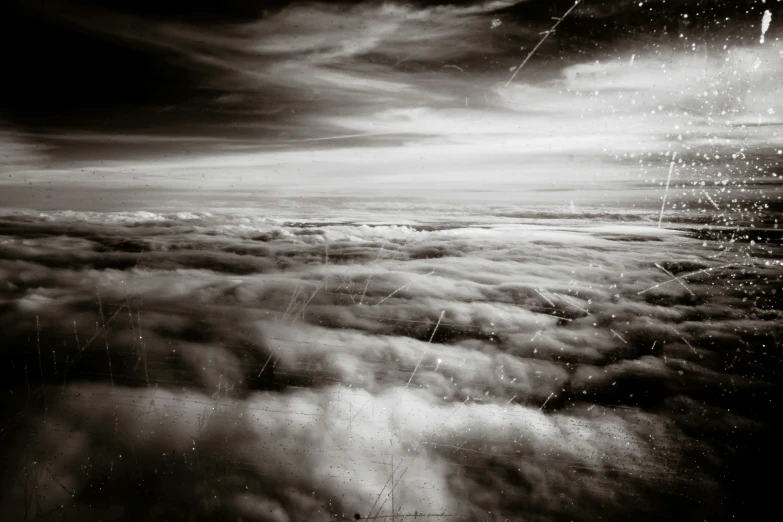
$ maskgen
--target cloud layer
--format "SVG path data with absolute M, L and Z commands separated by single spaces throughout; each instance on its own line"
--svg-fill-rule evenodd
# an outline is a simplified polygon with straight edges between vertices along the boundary
M 291 221 L 246 215 L 132 213 L 6 213 L 0 222 L 0 324 L 6 349 L 3 445 L 11 457 L 4 470 L 3 511 L 17 517 L 56 514 L 70 519 L 151 520 L 177 519 L 326 520 L 414 515 L 453 515 L 465 520 L 558 520 L 582 516 L 652 520 L 675 508 L 682 520 L 720 519 L 762 508 L 768 488 L 751 474 L 769 451 L 777 399 L 781 277 L 779 244 L 760 238 L 726 242 L 699 239 L 699 229 L 660 230 L 640 215 L 635 222 L 577 218 L 532 222 L 500 216 L 470 225 L 451 213 L 398 224 L 319 219 Z

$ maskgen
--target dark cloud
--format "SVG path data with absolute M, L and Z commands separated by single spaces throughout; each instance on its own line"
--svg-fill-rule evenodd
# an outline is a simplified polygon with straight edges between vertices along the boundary
M 380 110 L 401 107 L 453 108 L 462 106 L 466 97 L 494 108 L 496 102 L 486 91 L 509 77 L 509 71 L 541 37 L 541 32 L 572 5 L 570 1 L 380 3 L 376 2 L 250 2 L 244 0 L 185 5 L 180 2 L 32 2 L 16 0 L 4 8 L 0 45 L 6 56 L 6 80 L 0 86 L 0 108 L 4 120 L 25 139 L 45 146 L 47 155 L 62 161 L 87 158 L 154 157 L 200 153 L 222 154 L 267 146 L 297 148 L 297 140 L 360 134 L 330 119 L 336 117 L 373 121 Z M 615 58 L 618 52 L 668 55 L 672 46 L 680 56 L 687 56 L 692 41 L 681 44 L 680 33 L 704 44 L 726 45 L 725 32 L 732 46 L 754 44 L 761 14 L 767 8 L 779 16 L 777 4 L 691 1 L 671 2 L 583 2 L 533 58 L 524 84 L 559 78 L 564 68 Z M 401 132 L 397 139 L 405 139 L 411 132 Z M 493 30 L 492 19 L 503 23 Z
M 3 82 L 0 101 L 4 117 L 25 129 L 30 129 L 57 149 L 70 146 L 44 134 L 66 128 L 105 134 L 119 133 L 136 135 L 134 142 L 145 142 L 144 134 L 171 136 L 185 148 L 189 137 L 231 138 L 239 143 L 249 127 L 255 139 L 267 137 L 303 138 L 306 129 L 293 129 L 290 123 L 296 112 L 312 113 L 322 106 L 320 99 L 348 106 L 348 99 L 335 98 L 350 78 L 363 76 L 376 97 L 384 90 L 403 87 L 399 82 L 383 81 L 384 74 L 369 62 L 348 64 L 344 61 L 371 51 L 377 46 L 367 37 L 376 29 L 395 53 L 405 53 L 417 46 L 415 25 L 425 23 L 417 14 L 424 6 L 383 6 L 376 2 L 340 3 L 232 2 L 184 8 L 176 2 L 105 3 L 101 2 L 37 2 L 15 1 L 4 9 L 4 29 L 0 46 L 5 50 L 8 81 Z M 438 22 L 454 22 L 450 7 L 443 7 L 430 17 L 426 53 L 447 56 L 463 53 L 445 39 L 460 32 L 455 27 L 438 27 Z M 398 40 L 383 29 L 384 24 L 401 22 L 406 13 L 412 15 L 410 35 L 400 34 Z M 313 61 L 340 67 L 313 69 L 307 65 Z M 366 90 L 357 84 L 357 95 Z

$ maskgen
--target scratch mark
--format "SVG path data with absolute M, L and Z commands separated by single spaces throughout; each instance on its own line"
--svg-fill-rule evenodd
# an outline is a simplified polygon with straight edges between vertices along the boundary
M 695 354 L 699 353 L 697 351 L 688 341 L 682 334 L 673 327 L 669 326 L 670 329 L 679 336 L 686 345 L 692 350 L 694 354 Z
M 405 386 L 405 389 L 407 389 L 412 380 L 416 373 L 422 361 L 424 355 L 424 351 L 422 351 L 415 367 L 410 377 Z M 442 311 L 428 342 L 429 345 L 431 343 L 437 331 L 443 317 L 446 311 Z
M 552 308 L 557 308 L 554 302 L 551 300 L 545 295 L 540 291 L 538 289 L 534 290 L 549 303 Z
M 695 294 L 684 282 L 671 272 L 658 263 L 654 263 L 655 266 L 674 279 L 693 296 L 695 297 Z
M 364 287 L 359 303 L 359 305 L 363 305 L 363 300 L 371 280 L 375 274 L 374 270 L 369 276 Z M 376 264 L 380 258 L 383 251 L 385 245 L 383 243 L 380 248 L 374 264 Z
M 399 292 L 409 287 L 413 284 L 413 280 L 397 289 L 377 303 L 373 306 L 378 306 Z M 422 277 L 426 277 L 434 273 L 434 271 L 431 271 Z
M 566 11 L 562 17 L 556 18 L 556 22 L 549 30 L 545 32 L 543 37 L 525 58 L 521 64 L 517 67 L 512 75 L 503 87 L 507 87 L 514 79 L 518 73 L 530 59 L 549 36 L 554 33 L 555 30 L 558 26 L 576 7 L 582 0 L 576 0 L 576 2 Z
M 675 164 L 676 152 L 672 153 L 672 160 L 671 160 L 664 194 L 658 222 L 658 228 L 661 228 L 663 214 L 665 209 L 666 200 L 667 200 L 668 191 L 671 179 Z
M 617 332 L 613 329 L 610 329 L 610 331 L 624 343 L 627 344 L 627 341 Z
M 638 295 L 649 291 L 672 282 L 679 280 L 683 280 L 692 276 L 717 270 L 731 267 L 739 265 L 740 266 L 747 266 L 749 263 L 732 263 L 728 264 L 715 267 L 706 268 L 683 275 L 674 278 L 657 284 L 653 286 L 643 290 L 637 292 Z
M 557 297 L 568 304 L 587 314 L 591 313 L 586 309 L 577 304 L 575 299 L 574 299 L 569 296 L 565 296 L 561 294 L 557 293 L 552 293 Z
M 713 206 L 716 210 L 721 210 L 719 206 L 717 204 L 712 198 L 706 190 L 703 190 L 702 192 L 708 200 Z
M 552 391 L 540 408 L 539 407 L 539 411 L 542 411 L 543 409 L 554 394 Z

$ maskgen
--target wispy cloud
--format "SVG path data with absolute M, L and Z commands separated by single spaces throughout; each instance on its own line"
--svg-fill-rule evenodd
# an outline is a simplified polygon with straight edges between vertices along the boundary
M 498 188 L 539 184 L 544 178 L 552 184 L 595 184 L 656 179 L 668 166 L 662 155 L 676 151 L 686 163 L 677 173 L 683 179 L 704 179 L 719 172 L 718 164 L 690 166 L 695 157 L 738 155 L 765 168 L 780 132 L 783 94 L 779 82 L 782 47 L 773 26 L 764 44 L 729 41 L 723 45 L 718 37 L 689 41 L 687 31 L 678 39 L 652 44 L 626 36 L 627 47 L 610 47 L 587 58 L 565 52 L 566 61 L 530 63 L 508 87 L 503 86 L 523 52 L 511 44 L 541 38 L 537 31 L 540 19 L 526 26 L 495 12 L 506 3 L 428 6 L 373 2 L 351 5 L 291 4 L 261 18 L 211 27 L 97 11 L 83 18 L 61 11 L 70 23 L 132 48 L 158 53 L 162 62 L 176 62 L 194 74 L 184 120 L 174 127 L 165 115 L 185 109 L 165 106 L 157 111 L 166 122 L 152 132 L 36 132 L 33 138 L 46 144 L 52 160 L 46 172 L 21 162 L 15 170 L 31 183 L 60 175 L 89 185 L 97 176 L 117 185 L 138 180 L 159 187 L 197 186 L 210 190 L 236 187 L 286 189 L 304 186 L 336 192 L 374 191 L 392 186 L 428 191 L 447 182 L 451 189 L 469 191 L 486 184 Z M 573 24 L 585 23 L 597 14 L 577 9 Z M 509 23 L 493 28 L 492 19 L 499 16 Z

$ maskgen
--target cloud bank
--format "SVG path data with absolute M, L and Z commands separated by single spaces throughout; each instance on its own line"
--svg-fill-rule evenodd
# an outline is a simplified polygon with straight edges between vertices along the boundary
M 529 222 L 507 218 L 471 224 L 452 214 L 400 224 L 318 219 L 288 221 L 249 214 L 53 213 L 6 213 L 0 222 L 0 325 L 8 364 L 4 365 L 3 445 L 10 457 L 3 473 L 3 511 L 14 517 L 61 516 L 71 520 L 161 520 L 168 519 L 329 520 L 448 515 L 464 520 L 557 520 L 585 516 L 624 521 L 629 515 L 652 521 L 674 508 L 681 520 L 721 519 L 762 509 L 770 486 L 753 473 L 773 449 L 771 428 L 779 395 L 780 247 L 773 239 L 701 240 L 699 228 L 659 229 L 640 216 L 636 221 L 576 218 Z

